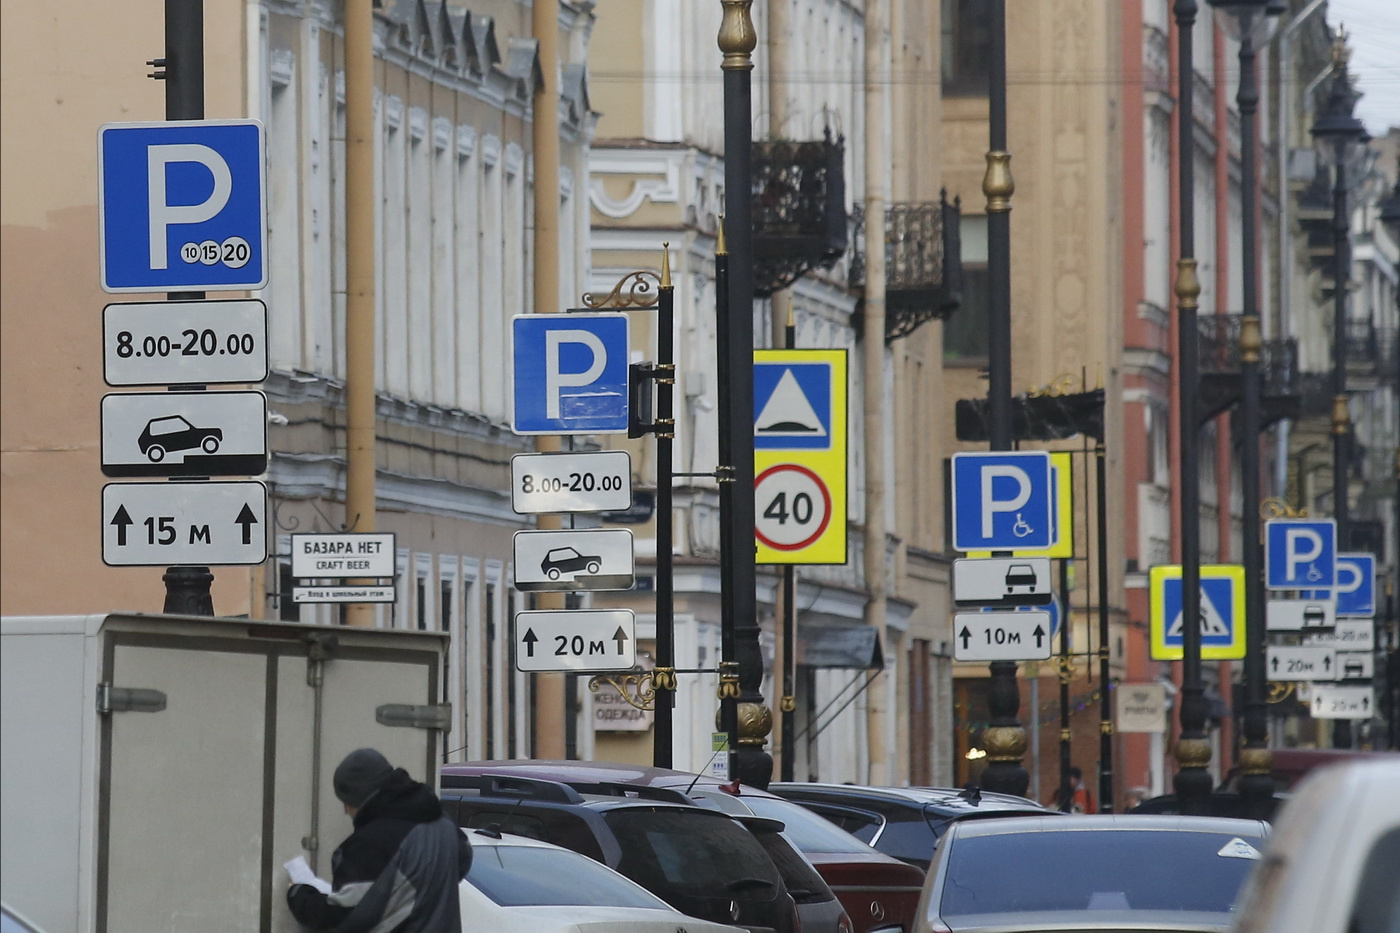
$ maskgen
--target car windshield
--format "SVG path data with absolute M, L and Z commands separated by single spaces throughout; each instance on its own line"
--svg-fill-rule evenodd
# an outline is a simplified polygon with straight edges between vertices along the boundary
M 771 798 L 745 796 L 741 799 L 757 815 L 782 820 L 785 825 L 785 833 L 800 851 L 831 853 L 847 852 L 869 855 L 872 850 L 858 839 L 829 821 L 797 804 Z
M 1227 913 L 1233 910 L 1242 884 L 1257 859 L 1243 856 L 1263 843 L 1257 836 L 1243 840 L 1251 849 L 1240 846 L 1236 837 L 1211 831 L 1096 830 L 1006 833 L 954 838 L 941 895 L 931 908 L 944 919 L 983 914 L 1099 910 Z
M 622 852 L 618 870 L 667 900 L 701 891 L 730 892 L 767 901 L 780 889 L 780 878 L 773 863 L 755 838 L 735 821 L 696 807 L 693 813 L 684 811 L 617 810 L 607 813 L 606 820 L 616 836 Z
M 472 864 L 466 880 L 497 904 L 504 906 L 612 906 L 671 910 L 663 901 L 590 858 L 567 850 L 528 846 L 478 846 L 474 850 Z

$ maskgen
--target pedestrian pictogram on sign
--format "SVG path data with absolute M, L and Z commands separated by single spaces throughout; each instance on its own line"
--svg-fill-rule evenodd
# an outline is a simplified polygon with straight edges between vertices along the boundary
M 1203 660 L 1235 660 L 1245 657 L 1244 568 L 1239 565 L 1205 565 L 1200 568 L 1200 606 L 1201 654 Z M 1185 624 L 1182 596 L 1182 568 L 1178 565 L 1153 566 L 1149 573 L 1150 595 L 1150 652 L 1153 660 L 1180 660 L 1183 656 L 1183 632 Z

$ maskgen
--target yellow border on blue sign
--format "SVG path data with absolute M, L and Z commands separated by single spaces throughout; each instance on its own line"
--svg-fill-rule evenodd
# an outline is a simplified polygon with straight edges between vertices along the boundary
M 1229 579 L 1232 583 L 1231 616 L 1233 621 L 1231 642 L 1226 645 L 1202 646 L 1201 660 L 1238 660 L 1245 657 L 1247 622 L 1245 612 L 1245 572 L 1242 565 L 1201 565 L 1200 579 Z M 1151 659 L 1162 661 L 1180 660 L 1185 656 L 1182 646 L 1167 646 L 1165 638 L 1168 621 L 1165 617 L 1165 584 L 1167 580 L 1182 578 L 1182 567 L 1178 565 L 1158 565 L 1150 568 L 1149 579 L 1149 642 Z
M 825 450 L 760 448 L 755 450 L 755 478 L 774 466 L 795 465 L 814 472 L 827 487 L 831 497 L 831 516 L 826 528 L 816 540 L 798 550 L 781 550 L 767 546 L 755 536 L 756 563 L 762 565 L 792 564 L 796 565 L 847 564 L 848 367 L 848 355 L 845 349 L 761 349 L 754 352 L 755 363 L 828 363 L 831 367 L 831 447 Z M 761 511 L 762 505 L 756 501 L 755 512 Z

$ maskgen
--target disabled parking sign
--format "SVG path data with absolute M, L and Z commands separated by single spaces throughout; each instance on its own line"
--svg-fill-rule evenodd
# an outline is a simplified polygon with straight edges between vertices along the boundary
M 952 459 L 953 513 L 953 549 L 961 551 L 1046 549 L 1055 543 L 1056 529 L 1051 458 L 1048 452 L 992 452 L 988 453 L 956 453 Z

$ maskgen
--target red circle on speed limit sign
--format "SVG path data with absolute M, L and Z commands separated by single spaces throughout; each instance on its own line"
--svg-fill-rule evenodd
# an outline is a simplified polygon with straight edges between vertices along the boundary
M 831 521 L 832 503 L 830 493 L 821 478 L 812 470 L 796 464 L 782 464 L 771 467 L 757 476 L 755 482 L 755 534 L 763 544 L 775 550 L 794 551 L 807 547 L 819 539 Z

